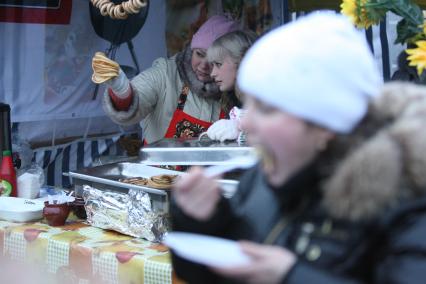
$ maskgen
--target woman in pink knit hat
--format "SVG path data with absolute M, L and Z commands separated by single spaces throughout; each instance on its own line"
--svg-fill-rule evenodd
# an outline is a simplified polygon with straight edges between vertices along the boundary
M 195 137 L 206 130 L 211 124 L 223 116 L 220 105 L 220 90 L 210 77 L 211 67 L 207 60 L 206 55 L 207 48 L 219 37 L 227 33 L 238 29 L 238 24 L 224 16 L 216 15 L 208 19 L 193 36 L 190 46 L 181 52 L 170 58 L 160 58 L 154 61 L 152 67 L 140 73 L 130 81 L 121 69 L 118 76 L 106 82 L 108 87 L 103 98 L 103 108 L 115 123 L 126 125 L 140 123 L 143 130 L 144 139 L 146 143 L 151 143 L 164 138 Z

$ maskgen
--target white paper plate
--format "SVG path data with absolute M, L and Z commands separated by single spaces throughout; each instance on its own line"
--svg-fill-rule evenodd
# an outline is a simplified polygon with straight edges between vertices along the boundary
M 171 232 L 166 235 L 163 243 L 173 250 L 176 254 L 183 258 L 187 259 L 191 261 L 209 266 L 226 268 L 246 265 L 250 263 L 250 258 L 242 252 L 238 243 L 230 240 L 202 235 L 178 232 Z
M 26 222 L 41 219 L 43 218 L 42 214 L 44 206 L 44 202 L 39 200 L 19 198 L 13 197 L 0 197 L 0 219 L 16 222 Z

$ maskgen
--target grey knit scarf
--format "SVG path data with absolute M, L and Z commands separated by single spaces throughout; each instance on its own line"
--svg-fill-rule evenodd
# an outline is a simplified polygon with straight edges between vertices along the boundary
M 212 81 L 205 83 L 198 80 L 195 73 L 192 69 L 191 62 L 192 52 L 189 46 L 182 51 L 176 55 L 176 61 L 179 74 L 182 79 L 189 87 L 192 93 L 197 95 L 203 97 L 207 98 L 220 99 L 221 94 L 218 86 Z

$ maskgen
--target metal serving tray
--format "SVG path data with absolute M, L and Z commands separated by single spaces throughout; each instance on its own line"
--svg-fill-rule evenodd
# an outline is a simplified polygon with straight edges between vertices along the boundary
M 127 193 L 130 188 L 144 191 L 151 194 L 149 195 L 153 198 L 167 197 L 169 190 L 162 190 L 120 182 L 118 180 L 122 178 L 141 177 L 149 178 L 154 175 L 167 174 L 175 174 L 180 175 L 185 173 L 145 165 L 138 163 L 123 162 L 82 169 L 75 172 L 69 172 L 69 176 L 71 177 L 76 188 L 76 194 L 81 195 L 78 191 L 86 184 L 101 190 L 113 190 Z M 231 196 L 235 191 L 239 182 L 234 180 L 219 180 L 219 184 L 224 190 L 224 196 Z
M 140 163 L 147 165 L 224 165 L 226 160 L 241 156 L 255 155 L 254 148 L 243 145 L 239 145 L 236 141 L 228 141 L 222 142 L 205 139 L 198 140 L 196 137 L 192 139 L 163 139 L 159 141 L 141 148 L 139 158 L 140 156 Z

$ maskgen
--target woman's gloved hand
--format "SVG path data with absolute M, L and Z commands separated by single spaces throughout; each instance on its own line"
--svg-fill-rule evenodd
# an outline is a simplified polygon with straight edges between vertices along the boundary
M 111 59 L 107 57 L 104 53 L 100 52 L 96 52 L 92 60 L 92 70 L 93 68 L 92 81 L 98 84 L 105 82 L 112 90 L 114 94 L 118 97 L 127 97 L 130 84 L 127 77 L 120 67 L 118 63 Z
M 240 132 L 239 128 L 238 127 L 238 121 L 233 119 L 222 119 L 217 121 L 208 128 L 207 133 L 208 137 L 213 140 L 218 140 L 222 142 L 226 140 L 233 140 L 237 139 Z
M 110 79 L 105 82 L 112 90 L 116 96 L 121 97 L 126 97 L 128 96 L 128 92 L 130 85 L 130 83 L 127 77 L 120 67 L 119 71 L 118 76 Z

